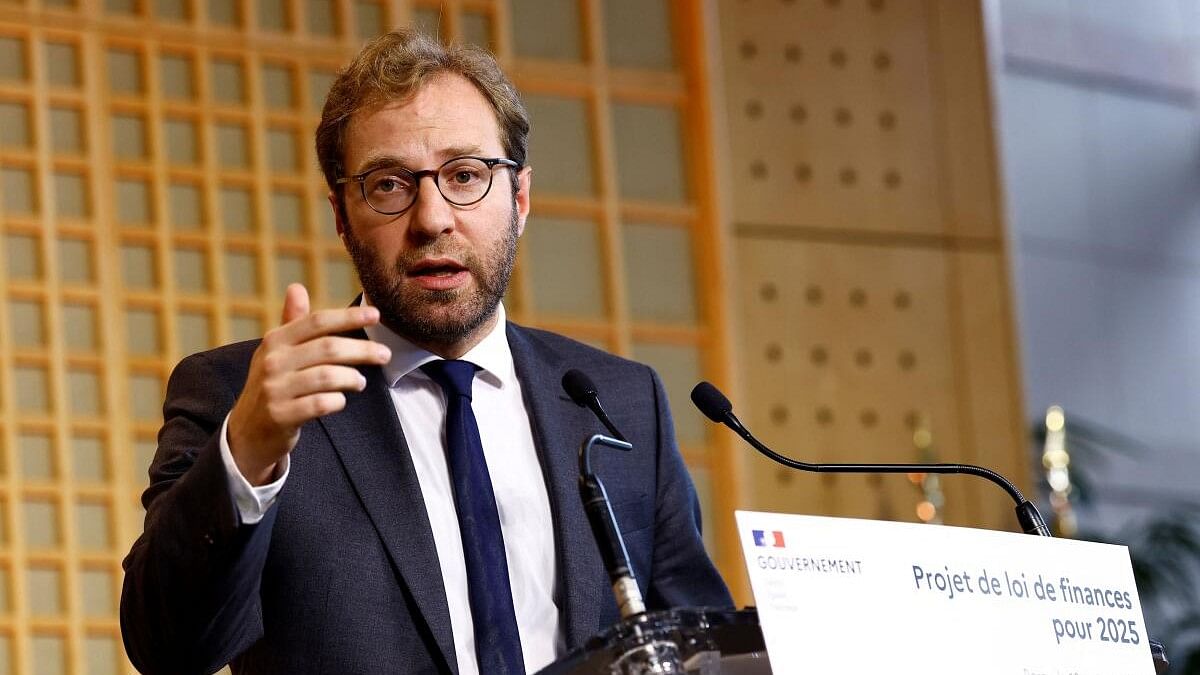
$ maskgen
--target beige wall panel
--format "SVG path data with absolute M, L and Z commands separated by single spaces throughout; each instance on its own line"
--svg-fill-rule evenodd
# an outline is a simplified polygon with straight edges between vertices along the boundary
M 1028 490 L 1019 413 L 1020 404 L 1011 336 L 1004 266 L 998 252 L 970 252 L 802 241 L 757 240 L 743 237 L 737 249 L 743 273 L 738 295 L 744 318 L 740 366 L 746 383 L 744 400 L 736 402 L 742 417 L 769 446 L 798 459 L 814 462 L 920 461 L 912 440 L 913 425 L 926 425 L 933 434 L 933 460 L 978 462 L 1011 477 Z M 821 476 L 796 474 L 757 457 L 751 461 L 753 509 L 912 521 L 921 495 L 902 477 Z M 1012 529 L 1012 505 L 1000 490 L 971 477 L 944 478 L 947 522 Z
M 770 446 L 809 461 L 916 461 L 920 459 L 912 440 L 913 427 L 926 424 L 933 434 L 932 460 L 985 463 L 1023 482 L 1028 470 L 1020 421 L 1020 404 L 980 5 L 960 0 L 721 2 L 732 202 L 742 324 L 739 371 L 744 395 L 738 409 Z M 913 521 L 922 493 L 902 477 L 794 475 L 756 458 L 751 463 L 753 506 L 771 510 Z M 946 523 L 1014 528 L 1011 506 L 1001 491 L 969 476 L 942 479 Z
M 935 448 L 956 448 L 963 441 L 956 401 L 957 389 L 947 278 L 949 260 L 943 251 L 781 240 L 766 241 L 741 238 L 737 255 L 743 271 L 739 299 L 744 311 L 741 357 L 747 393 L 736 409 L 767 444 L 800 460 L 819 462 L 880 461 L 905 462 L 919 459 L 911 441 L 914 424 L 927 424 L 933 433 Z M 863 477 L 791 476 L 764 462 L 755 461 L 755 508 L 796 512 L 911 519 L 919 493 L 901 476 L 874 481 Z M 865 488 L 870 497 L 859 498 Z
M 739 222 L 806 227 L 939 234 L 946 231 L 940 205 L 936 98 L 927 4 L 920 2 L 808 2 L 722 2 L 726 84 L 734 191 L 734 216 Z
M 1030 496 L 1030 461 L 1025 451 L 1028 443 L 1022 423 L 1022 409 L 1014 333 L 1010 319 L 1013 314 L 1008 287 L 1008 267 L 999 254 L 986 252 L 958 252 L 953 255 L 956 283 L 957 322 L 956 329 L 960 363 L 959 417 L 964 421 L 962 460 L 991 467 L 1013 480 L 1026 495 Z M 977 510 L 972 520 L 982 526 L 1013 528 L 1013 505 L 1000 490 L 984 486 L 978 493 Z
M 978 3 L 959 0 L 938 0 L 931 3 L 935 62 L 938 68 L 939 86 L 937 90 L 941 140 L 941 176 L 948 231 L 961 236 L 1000 236 L 1002 228 L 1002 207 L 999 197 L 998 157 L 993 143 L 992 104 L 988 81 L 987 61 L 982 16 Z

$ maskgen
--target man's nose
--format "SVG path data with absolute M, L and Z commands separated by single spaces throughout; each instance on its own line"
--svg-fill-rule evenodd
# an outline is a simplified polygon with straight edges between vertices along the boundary
M 410 210 L 410 229 L 426 237 L 432 238 L 453 231 L 455 224 L 453 206 L 441 195 L 435 174 L 426 174 L 418 177 L 418 188 L 415 201 Z M 423 182 L 426 178 L 430 179 L 428 183 Z

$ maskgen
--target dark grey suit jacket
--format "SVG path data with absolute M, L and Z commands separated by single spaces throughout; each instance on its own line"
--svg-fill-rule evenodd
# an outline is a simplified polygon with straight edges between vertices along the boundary
M 414 468 L 379 367 L 364 368 L 366 390 L 348 395 L 346 409 L 306 424 L 291 455 L 291 473 L 275 504 L 258 525 L 241 525 L 228 490 L 216 433 L 243 385 L 257 340 L 227 346 L 183 359 L 171 376 L 164 408 L 165 421 L 143 501 L 147 509 L 145 530 L 124 562 L 126 573 L 121 602 L 121 629 L 129 657 L 143 673 L 211 673 L 230 661 L 236 673 L 304 674 L 457 673 L 449 614 L 431 530 Z M 597 453 L 597 472 L 605 481 L 641 587 L 651 609 L 675 606 L 731 606 L 731 598 L 701 545 L 697 498 L 674 441 L 672 421 L 661 383 L 651 369 L 553 334 L 509 324 L 507 333 L 531 420 L 552 507 L 558 574 L 556 593 L 569 649 L 620 618 L 578 495 L 576 454 L 582 439 L 604 430 L 589 412 L 576 406 L 562 392 L 559 379 L 568 368 L 580 368 L 594 379 L 612 418 L 633 443 L 634 453 Z

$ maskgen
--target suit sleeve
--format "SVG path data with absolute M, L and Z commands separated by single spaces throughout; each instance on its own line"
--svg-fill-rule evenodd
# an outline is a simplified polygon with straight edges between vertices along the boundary
M 701 534 L 700 507 L 696 492 L 676 443 L 673 421 L 664 388 L 658 376 L 651 370 L 656 408 L 657 438 L 657 482 L 655 512 L 655 540 L 650 583 L 647 595 L 648 606 L 655 609 L 678 607 L 733 607 L 733 601 L 726 586 L 705 550 Z
M 169 380 L 164 408 L 164 424 L 158 435 L 158 448 L 150 470 L 150 485 L 141 498 L 147 512 L 143 532 L 124 561 L 125 577 L 121 599 L 120 618 L 125 648 L 133 664 L 143 673 L 214 673 L 262 636 L 259 588 L 276 511 L 273 507 L 257 525 L 240 524 L 219 449 L 219 431 L 237 396 L 207 355 L 201 354 L 186 358 L 176 368 Z

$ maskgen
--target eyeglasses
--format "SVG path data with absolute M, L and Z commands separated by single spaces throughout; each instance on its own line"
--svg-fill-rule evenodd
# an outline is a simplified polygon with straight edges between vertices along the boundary
M 448 203 L 458 206 L 468 206 L 479 202 L 489 193 L 493 178 L 493 171 L 498 165 L 515 169 L 520 166 L 517 162 L 504 158 L 485 158 L 466 156 L 448 160 L 435 170 L 412 171 L 399 166 L 377 168 L 361 174 L 336 179 L 336 184 L 359 183 L 364 201 L 375 211 L 384 215 L 400 215 L 414 204 L 418 194 L 422 177 L 428 176 L 432 177 L 438 190 Z

